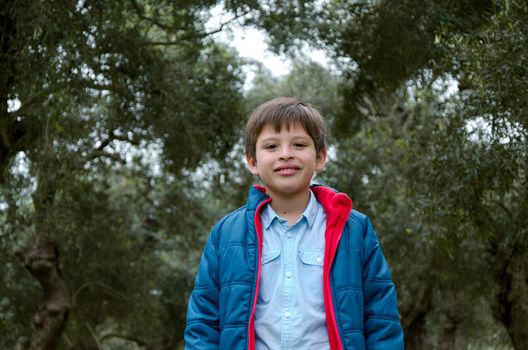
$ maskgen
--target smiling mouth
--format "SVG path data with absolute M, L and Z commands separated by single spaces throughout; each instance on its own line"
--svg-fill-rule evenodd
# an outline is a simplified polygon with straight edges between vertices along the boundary
M 294 166 L 290 166 L 292 167 L 280 167 L 274 170 L 277 173 L 281 175 L 292 175 L 299 171 L 300 169 L 301 168 Z

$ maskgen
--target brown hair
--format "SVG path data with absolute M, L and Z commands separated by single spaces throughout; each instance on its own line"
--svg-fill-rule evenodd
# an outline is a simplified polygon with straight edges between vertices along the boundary
M 285 125 L 288 129 L 291 125 L 298 122 L 313 140 L 317 155 L 325 148 L 325 138 L 326 130 L 324 120 L 320 113 L 311 105 L 295 97 L 279 97 L 266 102 L 257 107 L 251 114 L 245 128 L 244 133 L 245 153 L 253 159 L 256 159 L 256 144 L 259 134 L 266 125 L 271 125 L 276 132 L 280 132 L 281 128 Z

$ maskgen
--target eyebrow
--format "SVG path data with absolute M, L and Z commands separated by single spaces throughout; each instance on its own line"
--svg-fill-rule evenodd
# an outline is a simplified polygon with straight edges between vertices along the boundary
M 280 137 L 276 136 L 272 136 L 268 137 L 257 141 L 263 143 L 272 141 L 276 141 L 280 139 Z M 296 140 L 299 139 L 304 140 L 308 140 L 312 138 L 308 135 L 293 135 L 290 139 Z
M 258 143 L 264 143 L 274 141 L 276 141 L 280 138 L 276 137 L 267 137 L 267 138 L 259 140 L 258 139 Z

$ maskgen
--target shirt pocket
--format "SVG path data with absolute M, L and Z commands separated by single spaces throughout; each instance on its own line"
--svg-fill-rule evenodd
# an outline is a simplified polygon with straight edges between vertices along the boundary
M 280 261 L 281 250 L 269 250 L 264 252 L 263 251 L 261 262 L 261 274 L 260 279 L 259 294 L 258 299 L 259 303 L 266 304 L 270 302 L 276 290 L 277 292 L 281 266 Z
M 263 252 L 262 261 L 261 260 L 262 265 L 264 265 L 273 261 L 277 259 L 280 255 L 280 250 L 268 250 L 270 251 Z
M 300 250 L 299 248 L 299 257 L 301 262 L 305 265 L 318 267 L 322 268 L 323 266 L 324 250 L 306 249 L 301 248 Z
M 324 307 L 323 292 L 323 272 L 324 250 L 308 249 L 300 248 L 299 251 L 300 270 L 299 276 L 300 286 L 302 289 L 307 300 L 312 307 L 319 309 Z

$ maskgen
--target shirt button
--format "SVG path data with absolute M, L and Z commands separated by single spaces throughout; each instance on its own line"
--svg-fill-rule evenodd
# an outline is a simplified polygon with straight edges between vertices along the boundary
M 290 271 L 286 272 L 286 276 L 287 278 L 291 278 L 292 277 L 292 273 L 293 272 Z
M 291 317 L 291 312 L 287 311 L 284 313 L 285 318 L 287 318 L 287 319 Z
M 287 233 L 287 237 L 290 238 L 292 237 L 292 233 L 288 232 L 290 233 Z
M 317 257 L 316 260 L 319 264 L 322 260 L 322 258 L 321 257 Z

